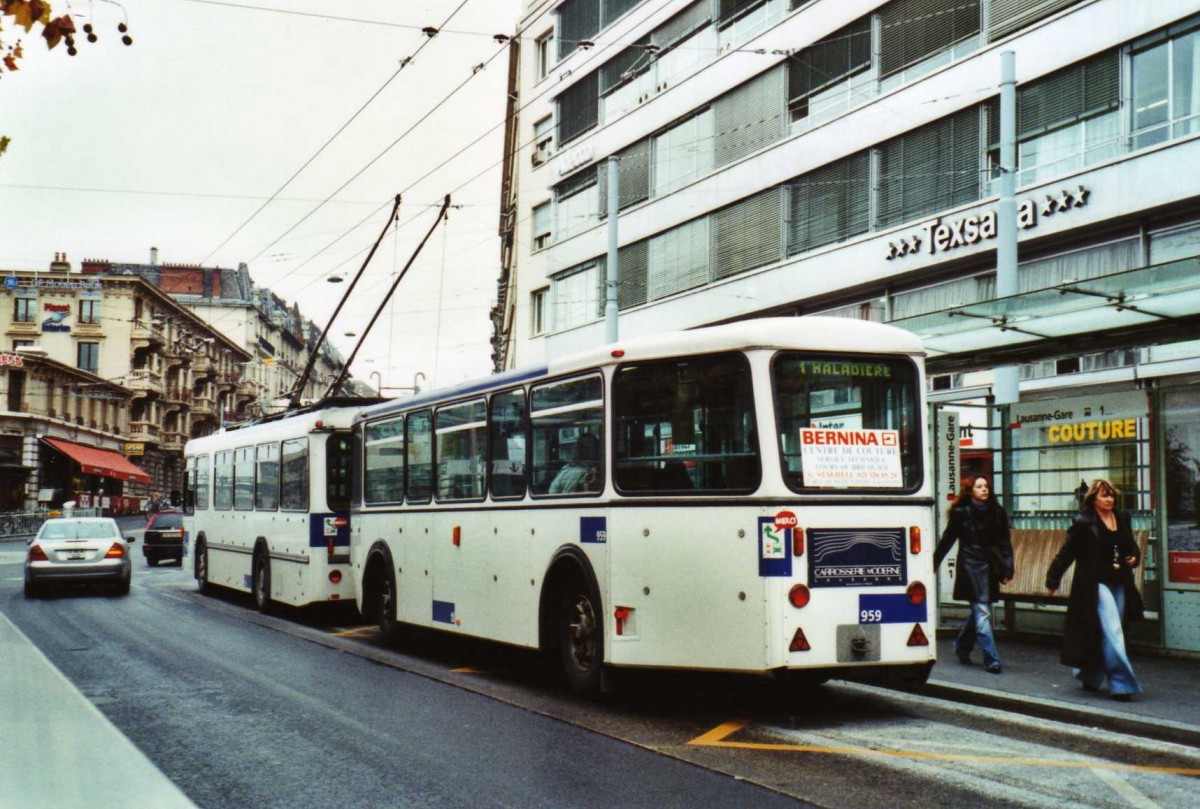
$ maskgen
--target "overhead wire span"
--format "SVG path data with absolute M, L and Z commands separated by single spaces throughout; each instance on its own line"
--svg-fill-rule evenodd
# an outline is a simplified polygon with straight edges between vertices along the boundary
M 289 409 L 293 409 L 299 405 L 299 399 L 326 337 L 333 325 L 334 321 L 365 271 L 392 223 L 395 219 L 401 203 L 401 195 L 397 194 L 394 199 L 393 207 L 387 221 L 362 265 L 336 307 L 326 327 L 321 333 L 316 344 L 309 353 L 309 358 L 304 369 L 295 386 L 289 395 Z M 348 361 L 342 370 L 349 369 Z
M 266 200 L 239 226 L 203 259 L 201 263 L 205 263 L 252 221 L 323 152 L 337 139 L 364 110 L 376 100 L 379 96 L 431 41 L 434 37 L 426 37 L 412 54 L 401 61 L 399 66 L 389 77 L 325 142 L 316 152 L 312 155 Z M 302 222 L 326 204 L 346 186 L 344 185 L 323 201 L 300 222 Z M 443 26 L 456 16 L 470 0 L 462 0 L 446 19 Z M 299 222 L 250 260 L 255 260 L 298 226 Z M 191 0 L 196 3 L 201 0 Z
M 444 219 L 450 204 L 451 195 L 447 194 L 435 221 L 397 276 L 367 325 L 348 359 L 326 393 L 326 396 L 333 395 L 342 385 L 362 345 L 401 281 L 437 227 Z

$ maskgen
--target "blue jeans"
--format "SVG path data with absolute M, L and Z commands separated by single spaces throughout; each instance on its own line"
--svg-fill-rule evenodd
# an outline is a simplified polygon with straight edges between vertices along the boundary
M 994 663 L 999 664 L 1000 660 L 992 632 L 990 602 L 971 601 L 971 614 L 956 637 L 954 644 L 956 655 L 963 657 L 969 655 L 977 641 L 983 655 L 985 667 Z
M 1075 675 L 1084 685 L 1097 689 L 1108 679 L 1110 694 L 1139 694 L 1142 689 L 1134 673 L 1126 652 L 1122 624 L 1125 602 L 1125 590 L 1123 585 L 1109 585 L 1101 583 L 1098 587 L 1098 611 L 1101 627 L 1101 641 L 1103 664 L 1076 670 Z

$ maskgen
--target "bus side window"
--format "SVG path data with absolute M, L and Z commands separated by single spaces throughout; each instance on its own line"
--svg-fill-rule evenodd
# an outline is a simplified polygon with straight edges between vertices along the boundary
M 256 452 L 255 500 L 255 510 L 272 511 L 277 510 L 279 505 L 279 445 L 275 443 L 257 445 Z
M 284 510 L 299 511 L 309 510 L 309 466 L 308 437 L 287 440 L 282 443 L 280 507 Z
M 192 501 L 195 509 L 205 510 L 209 508 L 210 457 L 206 454 L 194 457 L 194 481 Z
M 433 487 L 433 448 L 432 419 L 430 410 L 424 410 L 407 415 L 406 420 L 407 452 L 406 501 L 412 503 L 426 503 L 431 500 Z
M 526 437 L 528 426 L 525 392 L 522 388 L 497 394 L 492 397 L 489 423 L 490 481 L 491 496 L 495 499 L 520 498 L 526 494 Z
M 603 383 L 598 375 L 549 383 L 532 389 L 530 404 L 531 441 L 531 490 L 534 495 L 551 495 L 597 493 L 603 490 L 605 474 L 604 449 Z
M 365 438 L 364 497 L 366 504 L 400 503 L 403 499 L 405 460 L 405 439 L 403 418 L 367 424 L 364 433 Z

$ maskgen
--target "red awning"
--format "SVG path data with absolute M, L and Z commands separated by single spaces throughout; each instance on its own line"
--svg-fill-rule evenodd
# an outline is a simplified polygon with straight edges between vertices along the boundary
M 109 478 L 144 483 L 150 483 L 150 477 L 141 469 L 122 456 L 114 452 L 86 446 L 59 439 L 43 438 L 45 442 L 68 456 L 78 463 L 85 474 L 94 474 Z

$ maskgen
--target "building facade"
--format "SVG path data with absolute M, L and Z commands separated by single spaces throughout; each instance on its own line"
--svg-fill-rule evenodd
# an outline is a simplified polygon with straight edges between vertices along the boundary
M 17 510 L 74 501 L 84 505 L 100 500 L 109 511 L 138 510 L 141 499 L 153 492 L 168 494 L 181 486 L 183 446 L 188 439 L 218 430 L 222 408 L 230 405 L 249 354 L 151 284 L 137 276 L 84 276 L 59 258 L 48 272 L 4 271 L 3 299 L 0 303 L 0 331 L 6 343 L 0 353 L 0 441 L 5 479 L 0 510 Z
M 504 253 L 495 339 L 497 367 L 524 365 L 603 342 L 610 158 L 617 158 L 617 293 L 622 337 L 770 315 L 824 314 L 892 322 L 925 339 L 934 410 L 957 415 L 965 469 L 993 474 L 1017 525 L 1033 530 L 1065 527 L 1081 480 L 1105 475 L 1123 488 L 1122 504 L 1149 535 L 1146 596 L 1154 617 L 1144 642 L 1200 651 L 1200 646 L 1200 444 L 1200 187 L 1194 167 L 1200 157 L 1200 10 L 1192 0 L 676 0 L 550 0 L 528 3 L 515 44 L 502 222 Z M 998 298 L 995 273 L 998 215 L 1000 54 L 1015 53 L 1017 88 L 1018 293 Z M 1021 377 L 1018 402 L 998 399 L 993 368 L 1015 364 Z

